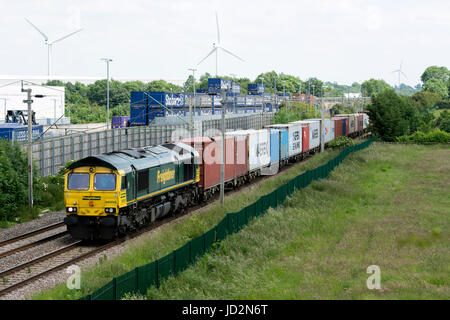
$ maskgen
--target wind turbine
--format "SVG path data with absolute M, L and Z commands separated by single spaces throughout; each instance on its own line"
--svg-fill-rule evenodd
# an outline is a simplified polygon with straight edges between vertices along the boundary
M 44 42 L 46 46 L 47 44 L 48 50 L 48 76 L 52 75 L 51 74 L 51 61 L 52 45 L 63 40 L 63 39 L 67 38 L 72 35 L 81 31 L 83 29 L 81 28 L 80 28 L 62 37 L 52 41 L 49 41 L 47 35 L 38 28 L 31 22 L 27 19 L 25 18 L 26 21 L 37 31 L 44 37 Z
M 403 73 L 402 68 L 403 61 L 402 59 L 399 69 L 393 71 L 390 73 L 398 73 L 399 89 L 400 91 L 400 83 L 401 79 L 400 78 L 402 74 L 406 79 L 408 77 Z
M 218 20 L 217 12 L 215 12 L 216 16 L 217 34 L 217 44 L 215 43 L 213 43 L 213 49 L 209 52 L 207 56 L 200 61 L 197 65 L 199 65 L 200 64 L 212 54 L 215 52 L 216 56 L 216 78 L 218 74 L 218 53 L 219 49 L 230 55 L 231 55 L 242 61 L 244 61 L 243 59 L 229 51 L 221 46 L 220 41 L 219 23 Z

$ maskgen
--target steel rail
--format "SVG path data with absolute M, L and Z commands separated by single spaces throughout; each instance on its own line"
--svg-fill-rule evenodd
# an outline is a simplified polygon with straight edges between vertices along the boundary
M 0 242 L 0 247 L 4 246 L 8 244 L 12 243 L 31 237 L 50 230 L 65 226 L 64 222 L 59 222 L 61 223 L 52 224 L 27 233 L 11 238 Z

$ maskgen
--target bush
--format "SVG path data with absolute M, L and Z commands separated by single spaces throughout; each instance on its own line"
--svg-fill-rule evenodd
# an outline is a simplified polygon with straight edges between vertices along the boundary
M 354 146 L 355 144 L 354 140 L 348 137 L 344 136 L 342 136 L 335 138 L 335 139 L 328 143 L 328 148 L 333 149 L 342 149 L 347 147 Z
M 295 121 L 312 118 L 316 118 L 321 117 L 320 112 L 316 110 L 313 106 L 301 103 L 293 103 L 292 105 L 286 106 L 283 102 L 279 109 L 274 116 L 271 121 L 272 124 L 285 124 L 290 122 Z
M 63 202 L 64 188 L 64 168 L 55 176 L 46 177 L 41 179 L 38 173 L 37 166 L 33 163 L 33 198 L 35 206 L 32 211 L 29 209 L 28 184 L 28 162 L 27 155 L 18 144 L 7 140 L 0 139 L 0 219 L 2 222 L 1 226 L 9 226 L 9 222 L 20 222 L 29 220 L 35 218 L 39 213 L 39 208 L 48 208 L 51 210 L 61 210 L 64 206 Z
M 420 131 L 416 131 L 413 135 L 397 137 L 396 141 L 404 143 L 426 144 L 437 143 L 450 143 L 450 134 L 444 131 L 439 130 L 438 128 L 427 133 Z

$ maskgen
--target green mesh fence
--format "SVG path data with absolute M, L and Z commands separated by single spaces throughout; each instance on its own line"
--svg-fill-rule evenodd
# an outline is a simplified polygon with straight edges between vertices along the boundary
M 326 178 L 333 169 L 341 163 L 347 156 L 353 152 L 361 150 L 369 146 L 375 140 L 372 138 L 362 143 L 342 150 L 335 158 L 333 158 L 323 165 L 299 175 L 270 193 L 261 197 L 252 204 L 235 213 L 229 213 L 213 228 L 201 236 L 194 239 L 167 255 L 155 261 L 135 269 L 114 279 L 97 291 L 82 298 L 79 300 L 114 300 L 121 299 L 124 294 L 137 292 L 145 296 L 148 287 L 155 286 L 159 287 L 160 281 L 168 277 L 184 270 L 198 258 L 208 251 L 216 242 L 220 242 L 228 235 L 236 232 L 243 228 L 252 219 L 259 216 L 268 210 L 270 207 L 275 208 L 283 203 L 288 196 L 292 195 L 295 190 L 299 190 L 307 187 L 312 181 Z

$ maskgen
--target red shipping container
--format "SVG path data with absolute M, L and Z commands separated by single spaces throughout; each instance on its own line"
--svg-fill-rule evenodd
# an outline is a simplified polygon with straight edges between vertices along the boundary
M 209 189 L 220 184 L 220 170 L 222 158 L 221 151 L 221 136 L 212 138 L 204 137 L 200 137 L 182 140 L 182 142 L 192 146 L 199 152 L 200 158 L 200 177 L 199 186 L 205 190 Z M 243 148 L 241 143 L 244 143 L 244 149 L 246 141 L 239 141 L 237 146 L 235 142 L 235 137 L 225 137 L 225 167 L 224 178 L 225 182 L 232 180 L 242 171 L 242 167 L 244 166 L 246 171 L 247 164 L 245 158 L 243 164 L 236 164 L 236 158 L 238 154 L 236 152 L 237 147 Z M 244 154 L 246 150 L 239 152 Z
M 343 135 L 343 119 L 339 117 L 334 117 L 330 119 L 333 120 L 335 124 L 335 138 L 336 138 Z
M 347 116 L 337 116 L 334 118 L 337 118 L 345 120 L 345 130 L 342 130 L 341 134 L 346 136 L 349 135 L 350 123 L 350 118 Z
M 302 126 L 302 152 L 305 152 L 309 150 L 309 136 L 310 138 L 309 130 L 309 126 Z

